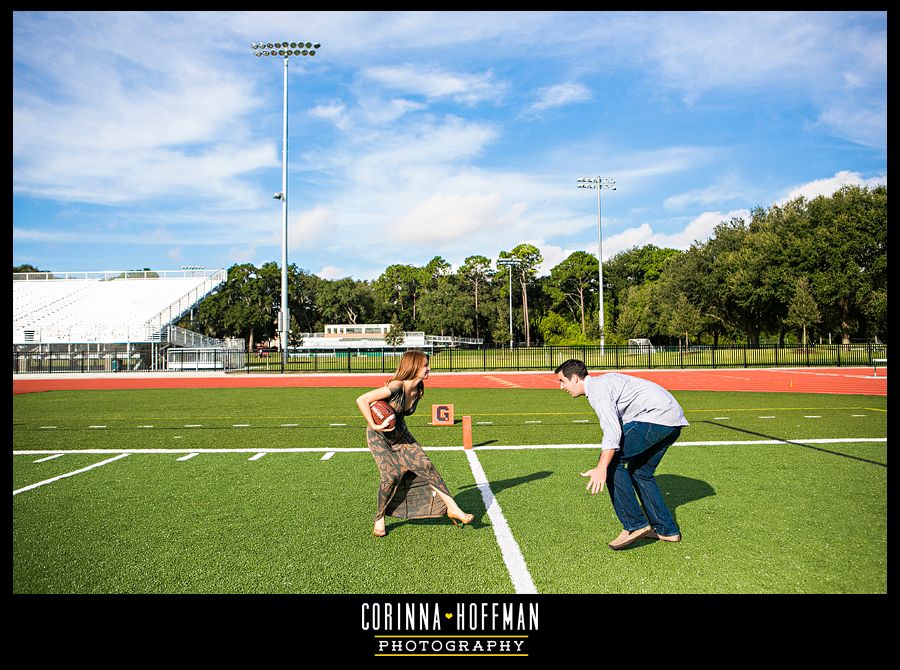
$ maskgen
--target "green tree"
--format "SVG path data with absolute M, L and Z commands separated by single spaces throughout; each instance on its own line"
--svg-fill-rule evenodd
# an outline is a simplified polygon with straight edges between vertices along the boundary
M 669 333 L 673 335 L 678 335 L 680 344 L 680 336 L 684 334 L 684 347 L 689 346 L 689 335 L 697 333 L 700 327 L 701 317 L 700 310 L 690 303 L 685 294 L 679 294 L 674 305 L 669 308 L 666 320 Z
M 660 248 L 651 244 L 635 247 L 618 253 L 604 262 L 604 305 L 609 304 L 611 313 L 611 323 L 617 320 L 630 288 L 659 280 L 673 259 L 679 256 L 682 252 L 672 248 Z
M 228 269 L 226 281 L 200 303 L 195 315 L 194 327 L 204 334 L 217 338 L 240 337 L 248 341 L 248 349 L 252 351 L 257 339 L 272 339 L 277 329 L 275 306 L 279 295 L 273 292 L 271 280 L 267 281 L 265 274 L 271 275 L 271 268 L 265 273 L 251 264 L 237 264 Z
M 522 319 L 526 346 L 531 346 L 530 324 L 528 302 L 528 286 L 533 283 L 536 276 L 538 267 L 543 260 L 540 251 L 532 245 L 524 243 L 518 245 L 509 252 L 501 251 L 499 256 L 501 259 L 508 258 L 514 258 L 521 262 L 516 266 L 512 266 L 513 277 L 521 289 L 522 301 Z
M 664 304 L 674 304 L 679 294 L 685 294 L 691 304 L 697 306 L 701 313 L 700 331 L 712 334 L 714 347 L 718 345 L 719 336 L 727 330 L 724 313 L 723 300 L 723 292 L 717 284 L 717 278 L 711 268 L 713 259 L 708 246 L 695 242 L 688 250 L 672 256 L 657 284 L 657 298 Z
M 472 329 L 471 311 L 467 292 L 455 276 L 439 276 L 430 290 L 423 294 L 420 301 L 420 317 L 419 322 L 425 331 L 432 334 L 457 336 L 469 334 Z
M 440 287 L 442 279 L 450 276 L 451 264 L 439 256 L 434 256 L 426 265 L 420 269 L 421 283 L 426 291 L 436 290 Z
M 12 270 L 14 274 L 17 273 L 43 273 L 48 271 L 38 269 L 34 266 L 30 264 L 24 264 L 17 266 L 13 266 Z
M 713 237 L 702 247 L 702 264 L 697 265 L 706 269 L 708 280 L 705 284 L 705 289 L 715 293 L 716 315 L 722 319 L 724 327 L 738 330 L 746 335 L 751 346 L 758 346 L 761 327 L 761 320 L 767 316 L 759 313 L 759 305 L 753 300 L 753 287 L 746 284 L 754 280 L 752 273 L 746 272 L 742 265 L 743 259 L 741 253 L 749 233 L 749 226 L 742 218 L 735 218 L 716 226 Z M 686 293 L 690 291 L 682 284 L 679 288 Z
M 794 294 L 789 306 L 786 323 L 791 326 L 802 328 L 802 342 L 805 347 L 807 343 L 806 330 L 808 325 L 812 325 L 821 321 L 821 316 L 809 286 L 809 283 L 805 277 L 801 277 L 796 283 Z
M 404 342 L 405 336 L 403 327 L 398 320 L 394 319 L 391 323 L 389 330 L 385 335 L 385 342 L 388 346 L 395 347 L 400 345 Z
M 300 333 L 305 332 L 310 333 L 321 332 L 324 328 L 324 323 L 316 303 L 316 297 L 323 286 L 327 281 L 305 270 L 299 269 L 294 264 L 290 264 L 288 276 L 289 311 L 290 311 L 292 324 L 296 324 L 297 335 L 293 334 L 294 326 L 292 326 L 291 342 L 300 340 Z
M 352 324 L 369 322 L 376 314 L 376 295 L 372 287 L 367 282 L 346 277 L 341 279 L 329 281 L 322 285 L 316 297 L 316 306 L 327 323 L 347 323 Z
M 491 281 L 494 275 L 490 259 L 481 255 L 474 255 L 466 258 L 463 264 L 459 269 L 457 275 L 472 289 L 474 301 L 472 316 L 475 328 L 475 338 L 480 337 L 480 329 L 481 315 L 479 311 L 479 294 L 484 291 Z
M 549 346 L 575 345 L 588 344 L 589 340 L 580 329 L 578 324 L 551 310 L 537 321 L 538 331 L 544 345 Z
M 871 315 L 877 316 L 877 310 L 872 314 L 866 310 L 880 303 L 879 293 L 883 292 L 886 299 L 887 275 L 887 189 L 883 185 L 871 190 L 857 187 L 845 186 L 830 197 L 819 196 L 808 203 L 807 211 L 816 236 L 815 244 L 808 245 L 810 259 L 815 268 L 809 275 L 817 302 L 835 321 L 844 344 L 849 344 L 853 332 L 870 330 L 859 323 Z
M 599 267 L 597 258 L 583 251 L 576 251 L 550 270 L 550 286 L 551 294 L 555 292 L 569 302 L 575 317 L 580 319 L 582 336 L 586 334 L 586 321 L 585 316 L 587 295 L 592 292 L 596 292 L 599 281 Z
M 658 334 L 657 324 L 658 320 L 658 302 L 655 297 L 656 287 L 652 282 L 641 285 L 630 286 L 622 303 L 622 307 L 615 322 L 615 330 L 622 339 L 641 338 L 649 338 Z
M 395 264 L 388 266 L 385 270 L 372 285 L 378 297 L 387 307 L 392 319 L 396 318 L 402 324 L 409 326 L 414 326 L 417 319 L 417 304 L 422 282 L 420 269 L 410 265 Z

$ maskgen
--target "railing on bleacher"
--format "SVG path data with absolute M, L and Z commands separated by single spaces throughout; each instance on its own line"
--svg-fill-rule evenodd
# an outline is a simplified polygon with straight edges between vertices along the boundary
M 146 321 L 145 326 L 147 341 L 161 341 L 162 329 L 176 320 L 190 309 L 202 297 L 227 279 L 227 273 L 223 268 L 210 275 L 200 286 L 193 289 L 156 315 Z

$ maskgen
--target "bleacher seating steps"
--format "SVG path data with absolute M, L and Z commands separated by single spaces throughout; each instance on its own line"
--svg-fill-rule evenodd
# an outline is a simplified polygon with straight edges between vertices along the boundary
M 224 280 L 224 270 L 213 273 L 183 273 L 191 276 L 170 276 L 175 272 L 161 272 L 162 277 L 146 278 L 118 278 L 111 280 L 85 279 L 53 279 L 41 281 L 13 281 L 13 344 L 26 342 L 25 331 L 31 331 L 28 342 L 137 342 L 150 341 L 152 333 L 183 314 Z

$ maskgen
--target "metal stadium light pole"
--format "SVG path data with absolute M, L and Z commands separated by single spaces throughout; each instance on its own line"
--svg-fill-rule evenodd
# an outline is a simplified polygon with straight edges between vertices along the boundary
M 288 306 L 287 273 L 288 197 L 287 172 L 288 146 L 288 65 L 290 56 L 314 56 L 321 45 L 318 43 L 304 42 L 255 43 L 250 45 L 257 57 L 270 56 L 283 58 L 283 150 L 282 173 L 282 190 L 273 197 L 282 201 L 282 242 L 281 307 L 278 319 L 278 325 L 281 347 L 281 363 L 283 371 L 288 343 L 288 336 L 290 323 Z
M 523 263 L 520 259 L 508 258 L 497 260 L 497 266 L 505 266 L 509 268 L 508 272 L 509 276 L 509 319 L 510 341 L 510 350 L 513 346 L 512 300 L 512 268 L 517 267 Z
M 605 328 L 603 282 L 602 253 L 601 199 L 600 194 L 602 189 L 611 190 L 616 190 L 615 179 L 611 178 L 604 178 L 598 177 L 580 178 L 577 181 L 578 188 L 597 189 L 598 221 L 598 254 L 599 276 L 599 318 L 601 349 L 601 356 L 605 355 Z

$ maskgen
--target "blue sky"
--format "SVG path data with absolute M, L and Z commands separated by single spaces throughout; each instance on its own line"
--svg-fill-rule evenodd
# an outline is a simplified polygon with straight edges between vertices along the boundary
M 186 264 L 225 269 L 235 263 L 281 262 L 281 204 L 271 196 L 281 190 L 283 59 L 254 57 L 250 42 L 303 40 L 323 44 L 315 57 L 291 57 L 289 69 L 289 262 L 325 278 L 375 279 L 390 263 L 421 265 L 439 254 L 456 268 L 471 254 L 495 257 L 524 241 L 540 248 L 545 272 L 576 249 L 597 253 L 597 192 L 576 188 L 577 177 L 614 177 L 617 190 L 602 193 L 603 257 L 647 243 L 683 249 L 709 237 L 718 222 L 801 195 L 829 194 L 845 183 L 869 186 L 887 183 L 887 16 L 885 12 L 622 12 L 264 12 L 76 12 L 15 12 L 13 16 L 13 262 L 55 271 L 177 269 Z

